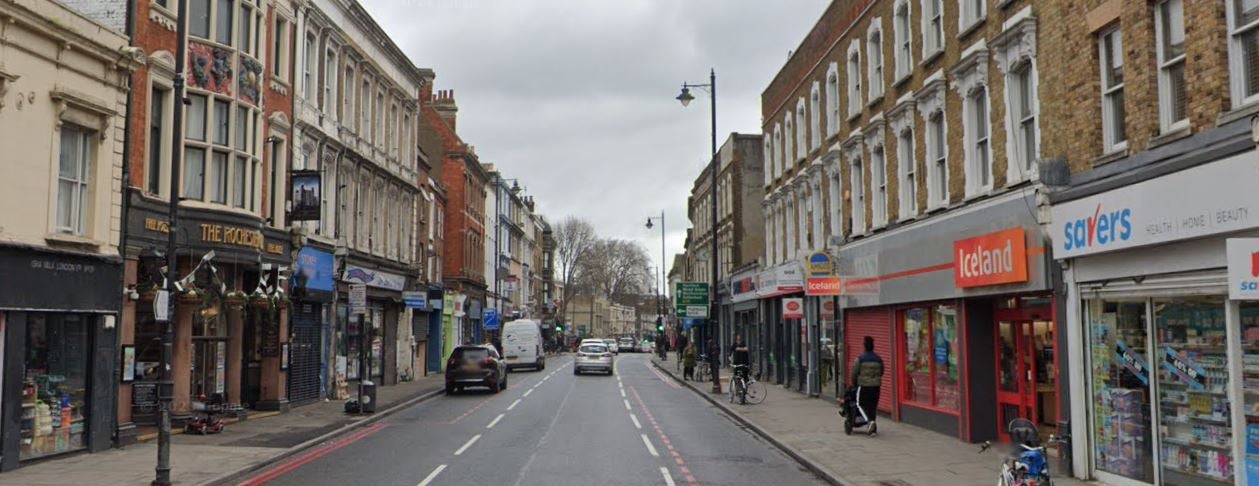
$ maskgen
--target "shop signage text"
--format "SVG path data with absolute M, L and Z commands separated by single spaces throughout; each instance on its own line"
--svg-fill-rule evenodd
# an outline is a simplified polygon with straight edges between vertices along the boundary
M 824 252 L 815 252 L 809 256 L 806 262 L 808 277 L 823 277 L 832 276 L 836 273 L 834 263 L 830 256 Z
M 1116 340 L 1116 346 L 1115 351 L 1118 362 L 1139 379 L 1144 384 L 1148 384 L 1148 365 L 1145 360 L 1122 341 Z
M 759 282 L 757 292 L 760 297 L 764 298 L 803 291 L 804 285 L 803 271 L 798 263 L 790 262 L 760 273 L 758 277 Z
M 264 250 L 264 238 L 261 231 L 222 225 L 218 224 L 200 223 L 202 240 L 206 242 L 219 243 L 256 249 L 260 251 Z
M 366 284 L 357 283 L 349 285 L 349 302 L 351 315 L 364 315 L 366 312 Z
M 808 296 L 834 296 L 841 295 L 843 286 L 842 281 L 839 277 L 811 277 L 806 280 L 805 294 Z
M 402 299 L 406 308 L 422 310 L 428 310 L 429 306 L 428 305 L 427 292 L 423 291 L 416 291 L 412 292 L 402 292 Z
M 1176 350 L 1169 346 L 1165 346 L 1165 356 L 1162 364 L 1164 368 L 1183 382 L 1190 387 L 1197 390 L 1201 390 L 1205 389 L 1205 383 L 1204 370 L 1187 358 L 1180 356 Z
M 1054 232 L 1055 258 L 1069 258 L 1108 251 L 1193 238 L 1259 227 L 1259 199 L 1253 196 L 1255 187 L 1259 187 L 1259 152 L 1249 151 L 1244 153 L 1086 198 L 1053 205 L 1053 221 L 1062 225 Z
M 371 269 L 351 264 L 346 264 L 342 279 L 347 282 L 356 282 L 365 284 L 369 286 L 391 290 L 400 292 L 405 288 L 406 278 L 403 276 Z
M 783 319 L 804 319 L 804 307 L 803 298 L 786 298 L 782 300 L 783 304 Z
M 956 287 L 963 288 L 1022 282 L 1028 281 L 1024 228 L 1018 227 L 987 234 L 954 242 L 954 274 Z
M 1228 263 L 1229 289 L 1230 300 L 1259 300 L 1259 238 L 1231 238 L 1226 241 L 1226 255 Z

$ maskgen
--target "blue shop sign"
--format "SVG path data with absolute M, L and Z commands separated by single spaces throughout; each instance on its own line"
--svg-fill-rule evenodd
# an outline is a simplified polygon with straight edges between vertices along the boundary
M 305 279 L 305 289 L 329 292 L 334 291 L 334 257 L 332 253 L 324 251 L 308 246 L 301 249 L 298 254 L 297 269 L 297 274 Z
M 407 291 L 402 293 L 403 302 L 406 308 L 421 310 L 425 311 L 429 309 L 429 303 L 427 297 L 427 292 L 423 291 Z
M 483 328 L 486 330 L 498 330 L 500 326 L 500 318 L 497 309 L 491 308 L 486 308 L 483 313 Z

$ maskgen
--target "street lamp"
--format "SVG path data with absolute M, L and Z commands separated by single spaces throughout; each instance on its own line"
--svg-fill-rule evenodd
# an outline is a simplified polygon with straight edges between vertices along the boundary
M 657 273 L 659 274 L 656 280 L 660 283 L 657 288 L 656 297 L 658 312 L 658 327 L 663 324 L 664 308 L 660 296 L 660 289 L 663 289 L 667 284 L 665 278 L 666 253 L 665 248 L 666 243 L 665 228 L 665 215 L 663 209 L 661 214 L 658 218 L 654 217 L 647 218 L 645 227 L 649 230 L 653 228 L 653 220 L 660 220 L 661 240 L 661 262 Z M 689 97 L 688 91 L 684 88 L 684 94 Z M 684 103 L 690 102 L 688 98 Z
M 711 181 L 710 185 L 711 201 L 711 272 L 709 326 L 708 339 L 713 339 L 719 332 L 717 296 L 716 287 L 718 283 L 718 214 L 717 210 L 718 202 L 717 194 L 719 165 L 716 160 L 717 150 L 715 81 L 715 69 L 710 69 L 710 82 L 706 84 L 691 84 L 684 82 L 680 93 L 676 98 L 685 108 L 694 98 L 690 93 L 690 88 L 698 88 L 706 90 L 710 95 L 711 138 L 710 164 Z M 716 368 L 712 374 L 712 393 L 721 393 L 720 381 Z M 707 349 L 708 356 L 715 358 L 717 349 Z

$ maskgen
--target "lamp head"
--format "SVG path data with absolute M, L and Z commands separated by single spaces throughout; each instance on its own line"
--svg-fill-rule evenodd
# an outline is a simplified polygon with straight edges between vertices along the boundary
M 646 223 L 646 227 L 647 229 L 651 229 L 653 228 L 653 224 L 651 218 L 648 218 Z
M 694 98 L 690 93 L 689 88 L 684 85 L 679 95 L 675 98 L 681 103 L 683 107 L 687 107 Z

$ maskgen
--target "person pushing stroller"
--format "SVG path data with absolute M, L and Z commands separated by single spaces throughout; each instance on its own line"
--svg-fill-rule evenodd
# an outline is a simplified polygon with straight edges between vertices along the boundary
M 844 404 L 840 411 L 845 417 L 845 433 L 850 433 L 853 426 L 868 425 L 867 433 L 870 437 L 877 435 L 877 410 L 884 367 L 882 359 L 874 351 L 874 339 L 867 335 L 863 341 L 864 353 L 859 356 L 853 366 L 850 386 L 845 395 Z

